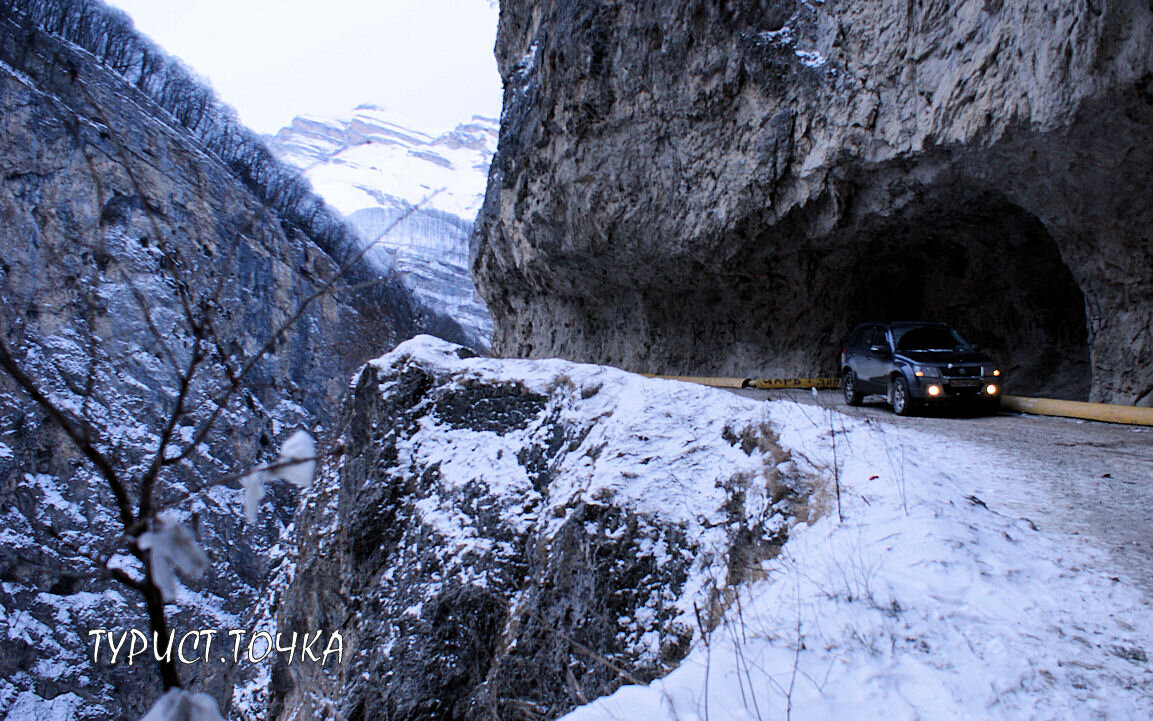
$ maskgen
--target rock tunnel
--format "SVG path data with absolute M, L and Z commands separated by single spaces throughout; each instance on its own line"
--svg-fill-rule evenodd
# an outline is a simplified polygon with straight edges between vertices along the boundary
M 1090 391 L 1089 350 L 1084 296 L 1061 256 L 1056 242 L 1037 218 L 994 194 L 959 197 L 954 193 L 940 193 L 871 228 L 855 233 L 838 268 L 832 272 L 837 282 L 824 288 L 847 323 L 839 329 L 843 336 L 854 323 L 872 319 L 946 320 L 969 340 L 994 356 L 1004 367 L 1012 392 L 1084 400 Z M 823 372 L 838 362 L 824 354 L 817 362 Z
M 855 323 L 877 319 L 944 320 L 1003 363 L 1010 393 L 1149 406 L 1153 401 L 1153 130 L 1153 7 L 1119 2 L 1052 8 L 988 3 L 968 14 L 948 12 L 945 4 L 789 4 L 788 33 L 764 3 L 738 3 L 728 15 L 707 6 L 604 4 L 595 12 L 572 5 L 509 0 L 498 37 L 497 54 L 506 88 L 500 144 L 472 242 L 472 272 L 494 318 L 493 348 L 498 354 L 535 357 L 557 356 L 655 373 L 740 376 L 833 375 L 842 343 Z

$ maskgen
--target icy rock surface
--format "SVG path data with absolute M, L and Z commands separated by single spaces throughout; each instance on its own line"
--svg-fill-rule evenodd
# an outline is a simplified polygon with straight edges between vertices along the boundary
M 285 161 L 300 168 L 318 192 L 350 221 L 366 243 L 379 243 L 369 256 L 383 269 L 395 271 L 423 304 L 456 320 L 463 327 L 467 343 L 487 350 L 493 325 L 486 306 L 477 294 L 468 270 L 468 245 L 475 217 L 483 201 L 489 164 L 496 149 L 498 121 L 477 116 L 447 132 L 430 133 L 420 129 L 414 121 L 374 105 L 361 105 L 348 118 L 297 117 L 290 126 L 279 131 L 269 142 L 270 149 Z
M 642 377 L 600 366 L 480 358 L 459 347 L 423 335 L 368 364 L 355 379 L 343 412 L 336 460 L 323 464 L 318 481 L 305 496 L 296 523 L 294 550 L 279 590 L 277 623 L 281 632 L 339 628 L 345 636 L 346 662 L 336 667 L 282 664 L 271 671 L 274 718 L 319 719 L 332 709 L 346 718 L 443 719 L 549 718 L 611 691 L 626 680 L 645 681 L 667 674 L 730 599 L 732 584 L 759 573 L 761 561 L 776 554 L 797 517 L 808 517 L 811 478 L 777 446 L 760 407 L 723 392 Z

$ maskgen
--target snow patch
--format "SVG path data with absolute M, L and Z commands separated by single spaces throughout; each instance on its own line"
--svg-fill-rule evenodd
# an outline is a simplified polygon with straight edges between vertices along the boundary
M 791 45 L 795 40 L 794 31 L 790 26 L 786 25 L 775 31 L 765 31 L 756 34 L 756 38 L 763 43 L 778 45 Z
M 64 693 L 49 700 L 42 699 L 30 690 L 18 694 L 15 700 L 5 716 L 6 721 L 70 721 L 76 717 L 78 711 L 83 705 L 83 699 L 75 694 L 70 692 Z
M 795 51 L 796 56 L 800 59 L 801 63 L 807 67 L 814 68 L 822 67 L 826 64 L 827 60 L 822 54 L 816 51 L 798 50 Z

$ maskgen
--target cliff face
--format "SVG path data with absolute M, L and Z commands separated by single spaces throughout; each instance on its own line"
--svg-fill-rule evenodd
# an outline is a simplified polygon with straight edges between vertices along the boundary
M 840 343 L 854 323 L 876 317 L 943 319 L 1006 360 L 1013 390 L 1153 405 L 1153 12 L 1146 3 L 1094 1 L 1023 5 L 990 0 L 862 3 L 760 2 L 596 3 L 509 0 L 502 5 L 496 55 L 506 84 L 501 139 L 472 247 L 473 275 L 495 318 L 494 348 L 504 354 L 596 360 L 655 372 L 835 374 Z
M 190 443 L 214 412 L 230 380 L 309 296 L 338 274 L 338 260 L 274 210 L 170 113 L 85 51 L 33 26 L 9 3 L 0 8 L 0 318 L 0 334 L 24 370 L 59 407 L 92 426 L 91 442 L 133 480 L 149 465 L 197 344 L 206 355 L 188 389 L 174 438 L 178 447 Z M 10 629 L 0 640 L 0 715 L 12 718 L 140 718 L 161 689 L 153 662 L 110 665 L 107 650 L 94 662 L 91 629 L 150 631 L 139 595 L 110 579 L 108 568 L 139 575 L 140 565 L 126 553 L 110 487 L 8 373 L 0 373 L 0 580 L 0 610 Z M 257 526 L 245 524 L 238 490 L 226 486 L 196 490 L 273 456 L 282 438 L 301 426 L 323 432 L 352 373 L 366 358 L 420 327 L 406 291 L 371 274 L 352 274 L 314 302 L 248 373 L 195 453 L 162 471 L 157 502 L 171 503 L 207 550 L 212 566 L 200 581 L 191 581 L 169 608 L 169 625 L 177 630 L 248 628 L 251 608 L 264 586 L 271 551 L 294 510 L 295 493 L 275 483 Z M 183 682 L 215 695 L 226 710 L 234 688 L 260 669 L 242 659 L 179 666 Z M 197 330 L 189 319 L 212 320 Z M 128 484 L 133 503 L 140 487 Z
M 277 628 L 281 633 L 339 629 L 346 642 L 342 664 L 278 663 L 271 673 L 271 718 L 365 720 L 554 718 L 629 681 L 647 682 L 673 669 L 730 599 L 731 585 L 761 573 L 761 561 L 775 556 L 796 520 L 817 513 L 812 470 L 780 448 L 758 405 L 721 391 L 644 378 L 609 368 L 566 363 L 481 359 L 460 347 L 422 336 L 369 363 L 355 379 L 339 425 L 338 451 L 303 500 L 283 585 L 276 588 Z

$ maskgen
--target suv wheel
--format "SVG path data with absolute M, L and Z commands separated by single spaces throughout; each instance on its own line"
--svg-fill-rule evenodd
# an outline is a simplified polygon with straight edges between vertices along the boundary
M 845 404 L 852 406 L 856 406 L 860 405 L 863 397 L 857 386 L 855 373 L 851 370 L 847 370 L 844 374 L 842 380 L 842 388 Z
M 905 416 L 911 413 L 913 404 L 909 394 L 907 382 L 904 378 L 898 376 L 892 380 L 890 388 L 890 401 L 894 413 L 900 416 Z

